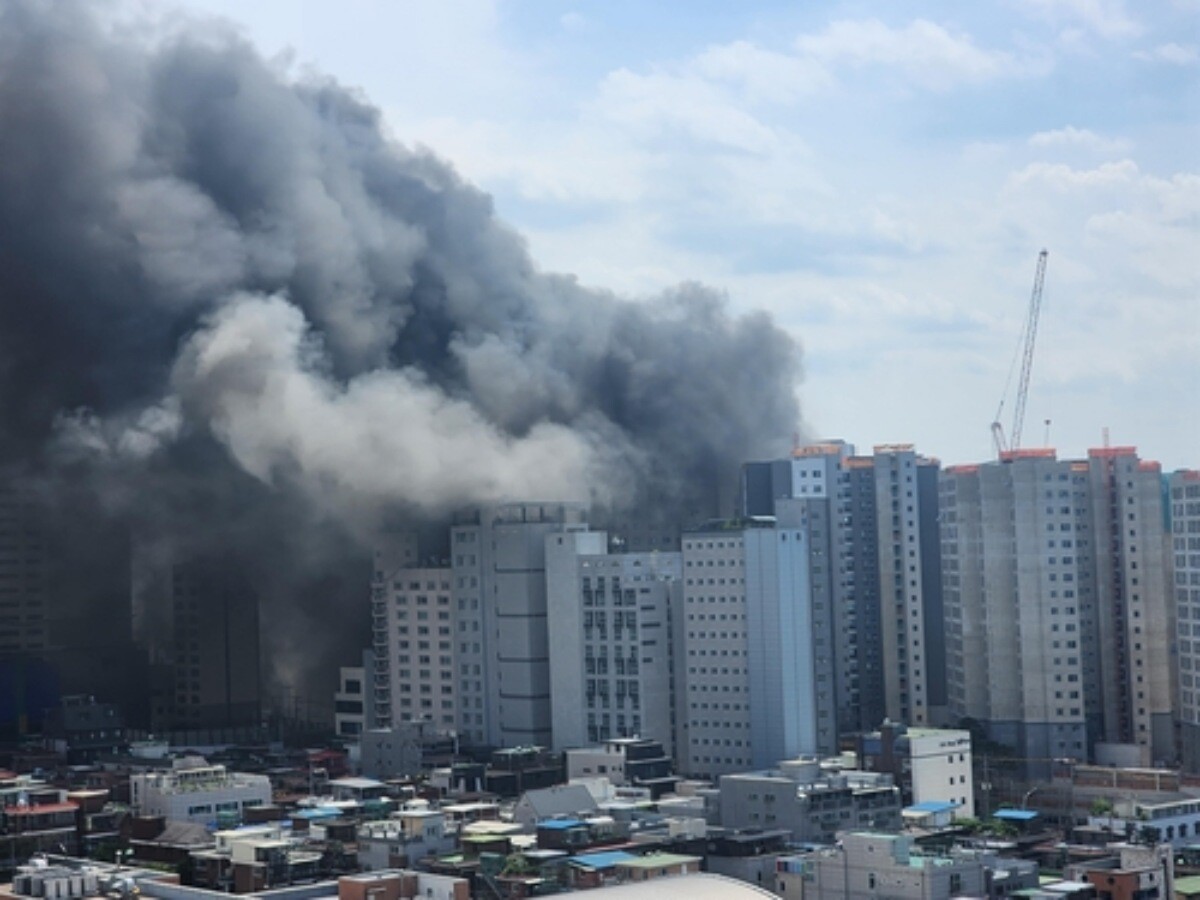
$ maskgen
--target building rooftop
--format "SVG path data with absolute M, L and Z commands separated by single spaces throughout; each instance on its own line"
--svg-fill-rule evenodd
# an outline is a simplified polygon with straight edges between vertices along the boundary
M 994 812 L 993 817 L 997 819 L 1018 822 L 1028 822 L 1038 817 L 1038 812 L 1034 810 L 1016 809 L 1002 809 Z
M 608 851 L 574 856 L 569 858 L 569 862 L 595 869 L 604 869 L 639 859 L 636 855 L 623 851 Z
M 542 821 L 537 823 L 538 829 L 555 830 L 565 830 L 580 827 L 586 827 L 586 823 L 577 819 L 552 819 Z
M 948 801 L 925 801 L 920 803 L 914 804 L 905 808 L 903 812 L 911 812 L 933 814 L 951 811 L 957 808 L 959 804 Z
M 1194 876 L 1180 877 L 1175 879 L 1174 886 L 1176 894 L 1193 895 L 1200 895 L 1200 875 Z
M 700 863 L 701 857 L 668 853 L 653 853 L 620 863 L 621 866 L 629 868 L 652 868 L 679 865 L 691 863 Z

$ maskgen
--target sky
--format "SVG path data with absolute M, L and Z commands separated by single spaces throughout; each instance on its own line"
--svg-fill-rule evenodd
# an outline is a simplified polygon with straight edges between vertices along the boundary
M 186 0 L 186 16 L 228 18 L 289 78 L 332 77 L 377 104 L 397 142 L 431 149 L 493 197 L 497 212 L 523 235 L 539 267 L 648 302 L 661 289 L 695 280 L 725 291 L 734 310 L 766 309 L 802 343 L 804 379 L 798 386 L 807 438 L 845 438 L 863 451 L 879 443 L 909 443 L 949 464 L 980 461 L 994 455 L 990 424 L 997 416 L 1011 432 L 1018 353 L 1040 249 L 1049 256 L 1022 446 L 1057 446 L 1061 457 L 1081 457 L 1090 446 L 1132 444 L 1167 468 L 1200 467 L 1200 0 L 996 0 L 990 3 L 728 2 L 647 3 L 630 0 L 344 0 L 340 2 Z

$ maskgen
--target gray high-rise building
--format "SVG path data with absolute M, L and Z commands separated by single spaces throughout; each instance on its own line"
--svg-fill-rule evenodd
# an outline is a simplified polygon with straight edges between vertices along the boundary
M 937 534 L 937 461 L 918 455 L 911 445 L 880 445 L 871 456 L 856 456 L 851 445 L 835 441 L 797 447 L 789 459 L 747 464 L 742 471 L 741 510 L 748 516 L 773 516 L 784 497 L 801 503 L 806 512 L 804 519 L 813 556 L 812 587 L 817 645 L 829 648 L 838 732 L 843 735 L 875 729 L 885 717 L 921 726 L 943 718 L 945 703 L 940 556 Z
M 681 557 L 679 553 L 606 553 L 607 536 L 602 532 L 553 533 L 547 537 L 546 564 L 549 621 L 554 749 L 588 746 L 623 737 L 650 736 L 672 756 L 674 747 L 673 615 L 681 599 Z
M 1200 772 L 1200 471 L 1185 470 L 1173 473 L 1169 480 L 1175 604 L 1177 619 L 1178 682 L 1181 763 L 1190 772 Z
M 1093 450 L 1086 461 L 1058 460 L 1052 449 L 1005 452 L 1000 461 L 948 468 L 941 478 L 942 552 L 947 629 L 949 702 L 952 715 L 980 721 L 993 738 L 1032 763 L 1062 757 L 1128 760 L 1131 751 L 1141 765 L 1172 759 L 1170 626 L 1161 477 L 1157 465 L 1139 460 L 1133 447 Z
M 689 775 L 713 777 L 797 756 L 837 751 L 833 650 L 826 630 L 816 626 L 819 617 L 813 590 L 813 569 L 827 566 L 827 560 L 814 556 L 806 503 L 782 498 L 776 502 L 777 518 L 762 517 L 714 523 L 683 535 L 683 601 L 677 627 L 678 758 L 680 768 Z
M 587 530 L 585 505 L 577 503 L 527 503 L 493 505 L 457 517 L 451 532 L 451 563 L 457 623 L 457 663 L 466 674 L 458 680 L 459 734 L 463 741 L 486 746 L 551 745 L 552 737 L 550 658 L 546 588 L 546 535 Z

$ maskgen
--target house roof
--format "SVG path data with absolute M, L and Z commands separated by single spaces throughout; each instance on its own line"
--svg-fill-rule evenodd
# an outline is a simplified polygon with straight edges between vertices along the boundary
M 926 801 L 914 804 L 905 808 L 904 812 L 912 812 L 933 814 L 951 811 L 959 806 L 958 804 L 950 801 Z
M 152 839 L 144 841 L 134 841 L 138 843 L 167 846 L 186 847 L 213 846 L 214 838 L 203 824 L 182 820 L 168 820 L 160 833 Z
M 701 862 L 701 857 L 668 853 L 653 853 L 620 863 L 621 867 L 632 868 L 649 868 L 664 867 Z
M 609 851 L 574 856 L 569 858 L 568 862 L 594 869 L 605 869 L 614 867 L 619 863 L 624 863 L 638 859 L 635 855 L 624 851 Z
M 1177 877 L 1174 883 L 1174 887 L 1176 894 L 1193 895 L 1200 895 L 1200 875 L 1195 876 Z
M 530 790 L 525 793 L 522 801 L 531 808 L 537 820 L 546 819 L 562 816 L 569 816 L 594 811 L 597 807 L 595 799 L 585 786 L 569 784 L 550 788 Z
M 1017 809 L 1002 809 L 994 812 L 993 817 L 997 819 L 1022 822 L 1027 822 L 1031 821 L 1038 816 L 1038 812 L 1033 810 Z
M 537 823 L 538 829 L 553 830 L 567 830 L 573 828 L 586 827 L 586 823 L 577 819 L 548 819 Z

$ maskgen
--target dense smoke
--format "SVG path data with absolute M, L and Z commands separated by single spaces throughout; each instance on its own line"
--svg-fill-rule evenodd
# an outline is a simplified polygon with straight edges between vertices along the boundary
M 621 508 L 652 494 L 684 511 L 702 509 L 714 483 L 731 481 L 739 460 L 775 451 L 797 427 L 798 348 L 766 315 L 731 316 L 720 294 L 692 283 L 639 303 L 536 270 L 519 235 L 496 219 L 490 199 L 435 156 L 388 139 L 376 108 L 331 80 L 281 74 L 232 31 L 209 22 L 108 22 L 75 3 L 20 1 L 0 7 L 0 463 L 47 486 L 66 484 L 142 535 L 207 554 L 230 546 L 257 562 L 263 595 L 298 610 L 286 620 L 303 625 L 339 600 L 362 602 L 366 587 L 338 574 L 389 510 L 428 520 L 462 505 L 505 499 L 582 498 Z

